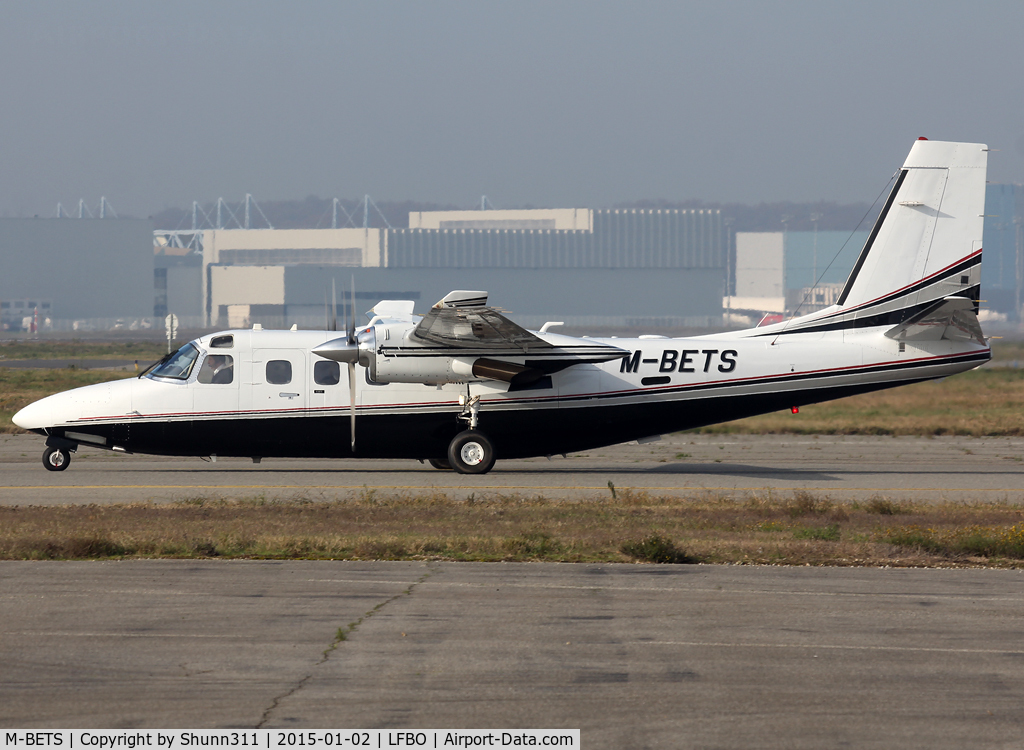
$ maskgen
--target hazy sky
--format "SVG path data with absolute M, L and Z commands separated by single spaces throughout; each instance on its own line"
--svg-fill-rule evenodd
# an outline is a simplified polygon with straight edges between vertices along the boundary
M 53 215 L 58 200 L 71 207 L 82 196 L 94 208 L 103 194 L 121 214 L 143 215 L 220 196 L 237 203 L 249 191 L 259 200 L 362 195 L 474 205 L 485 192 L 496 206 L 602 206 L 645 198 L 739 201 L 803 200 L 872 201 L 918 136 L 989 143 L 991 182 L 1024 182 L 1024 2 L 721 2 L 275 2 L 26 1 L 5 3 L 0 28 L 0 166 L 0 215 Z

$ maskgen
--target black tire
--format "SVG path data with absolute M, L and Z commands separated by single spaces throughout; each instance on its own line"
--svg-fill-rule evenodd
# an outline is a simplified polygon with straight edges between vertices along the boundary
M 445 471 L 451 471 L 452 467 L 448 460 L 442 459 L 428 459 L 428 463 L 435 469 Z
M 448 447 L 448 462 L 457 473 L 464 474 L 485 474 L 493 467 L 495 460 L 495 451 L 490 441 L 483 433 L 472 430 L 467 430 L 457 434 Z
M 45 468 L 50 471 L 63 471 L 71 464 L 71 456 L 68 450 L 60 448 L 47 447 L 44 451 L 42 457 L 42 462 Z

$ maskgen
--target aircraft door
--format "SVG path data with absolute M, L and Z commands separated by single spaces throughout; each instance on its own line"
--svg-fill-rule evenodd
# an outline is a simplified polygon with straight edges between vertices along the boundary
M 304 416 L 307 405 L 308 394 L 306 374 L 306 352 L 302 350 L 278 349 L 259 349 L 253 351 L 252 370 L 252 393 L 251 408 L 256 412 L 268 412 L 270 416 Z

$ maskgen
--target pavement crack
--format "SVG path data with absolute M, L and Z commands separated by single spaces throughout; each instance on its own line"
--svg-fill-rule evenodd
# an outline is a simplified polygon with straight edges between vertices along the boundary
M 391 603 L 404 597 L 411 596 L 415 588 L 436 573 L 429 565 L 426 572 L 407 586 L 404 590 L 379 603 L 355 620 L 337 628 L 333 641 L 324 649 L 319 660 L 313 664 L 309 673 L 302 677 L 288 690 L 275 698 L 263 713 L 255 728 L 259 729 L 263 727 L 269 719 L 271 715 L 280 704 L 301 690 L 314 675 L 316 668 L 327 662 L 333 652 L 355 632 L 360 625 L 378 613 Z
M 185 677 L 188 678 L 199 675 L 209 674 L 215 671 L 211 669 L 199 670 L 194 670 L 189 667 L 187 663 L 183 663 L 178 666 L 182 671 Z

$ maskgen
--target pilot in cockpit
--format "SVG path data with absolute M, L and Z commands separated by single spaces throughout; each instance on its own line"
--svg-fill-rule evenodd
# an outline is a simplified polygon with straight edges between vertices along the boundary
M 233 358 L 228 355 L 211 355 L 206 358 L 198 376 L 198 382 L 210 384 L 230 384 L 233 379 Z

